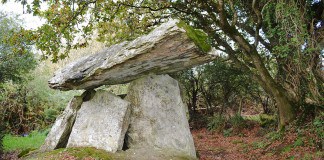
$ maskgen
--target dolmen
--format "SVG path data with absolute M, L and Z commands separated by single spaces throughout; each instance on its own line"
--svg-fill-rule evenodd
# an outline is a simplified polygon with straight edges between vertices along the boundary
M 201 64 L 209 62 L 216 58 L 215 52 L 208 43 L 208 36 L 203 32 L 192 28 L 179 20 L 170 20 L 156 28 L 149 33 L 134 40 L 125 42 L 108 47 L 97 53 L 80 59 L 72 63 L 55 73 L 54 77 L 49 80 L 49 86 L 54 89 L 65 90 L 85 90 L 82 95 L 72 98 L 62 114 L 57 118 L 41 148 L 44 152 L 60 148 L 75 147 L 93 147 L 113 153 L 126 152 L 131 153 L 120 159 L 143 159 L 143 154 L 147 155 L 145 159 L 162 159 L 176 157 L 190 157 L 186 159 L 196 159 L 196 153 L 192 136 L 189 129 L 186 108 L 181 96 L 178 82 L 167 74 L 186 69 Z M 95 89 L 103 85 L 125 84 L 130 83 L 126 98 L 121 98 L 105 90 Z

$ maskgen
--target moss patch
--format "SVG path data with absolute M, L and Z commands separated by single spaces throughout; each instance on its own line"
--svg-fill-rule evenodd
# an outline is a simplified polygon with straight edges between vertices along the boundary
M 173 152 L 165 150 L 157 150 L 150 148 L 144 148 L 144 147 L 134 150 L 130 149 L 125 151 L 119 151 L 115 153 L 106 152 L 106 151 L 98 149 L 91 147 L 78 147 L 74 148 L 62 148 L 47 152 L 35 151 L 31 153 L 25 157 L 22 157 L 22 159 L 27 160 L 61 160 L 72 159 L 83 160 L 87 159 L 104 160 L 123 160 L 140 159 L 147 160 L 151 159 L 162 160 L 168 159 L 179 160 L 196 160 L 195 158 L 189 157 L 185 155 L 180 154 L 177 152 Z
M 180 21 L 177 25 L 177 26 L 186 30 L 187 35 L 202 51 L 206 53 L 210 51 L 211 50 L 211 46 L 209 42 L 210 41 L 208 35 L 204 32 L 203 31 L 198 29 L 194 29 L 194 28 L 188 25 L 183 21 Z
M 79 147 L 77 148 L 63 148 L 54 150 L 49 152 L 41 153 L 35 153 L 23 158 L 23 159 L 30 160 L 41 160 L 45 159 L 52 160 L 62 160 L 66 159 L 75 158 L 79 160 L 88 159 L 94 159 L 107 160 L 111 160 L 113 159 L 109 153 L 103 150 L 98 149 L 90 147 Z

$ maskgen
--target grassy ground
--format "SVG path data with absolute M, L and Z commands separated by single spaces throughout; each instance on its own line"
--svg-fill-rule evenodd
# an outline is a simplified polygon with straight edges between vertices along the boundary
M 7 152 L 15 151 L 20 150 L 20 151 L 28 149 L 36 149 L 40 147 L 43 144 L 46 137 L 46 132 L 39 132 L 35 131 L 30 134 L 24 137 L 23 136 L 5 135 L 4 140 L 3 138 L 4 151 Z

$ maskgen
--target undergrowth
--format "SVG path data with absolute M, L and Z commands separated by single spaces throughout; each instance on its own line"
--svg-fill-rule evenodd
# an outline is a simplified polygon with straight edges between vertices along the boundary
M 222 115 L 216 114 L 208 119 L 207 129 L 210 131 L 222 132 L 225 137 L 231 136 L 233 134 L 239 134 L 242 129 L 250 127 L 250 125 L 254 125 L 248 121 L 250 120 L 245 120 L 241 115 L 235 114 L 234 116 L 227 118 L 226 117 Z
M 220 132 L 224 130 L 226 125 L 226 118 L 222 115 L 217 114 L 213 116 L 208 119 L 207 129 L 210 131 L 215 131 Z
M 46 89 L 47 83 L 46 81 L 42 82 L 35 82 L 31 81 L 28 83 L 16 84 L 11 82 L 7 82 L 1 85 L 0 90 L 0 106 L 2 106 L 0 109 L 0 120 L 3 124 L 5 128 L 4 129 L 6 133 L 15 134 L 25 134 L 33 130 L 39 130 L 47 128 L 51 124 L 55 121 L 56 117 L 64 108 L 68 101 L 68 98 L 71 98 L 71 95 L 63 94 L 53 91 L 47 91 L 49 94 L 42 94 L 43 90 L 50 90 L 51 89 Z M 56 95 L 60 94 L 66 98 L 56 97 Z M 33 87 L 37 84 L 43 87 Z

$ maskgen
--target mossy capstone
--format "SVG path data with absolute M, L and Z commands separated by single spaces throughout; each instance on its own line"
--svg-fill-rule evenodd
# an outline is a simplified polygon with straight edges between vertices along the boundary
M 207 34 L 200 30 L 193 29 L 192 27 L 176 20 L 170 20 L 170 21 L 162 24 L 151 32 L 132 41 L 128 41 L 108 47 L 97 53 L 80 59 L 68 65 L 64 68 L 55 73 L 55 75 L 49 82 L 49 86 L 54 89 L 66 90 L 81 89 L 90 89 L 105 85 L 109 85 L 127 83 L 150 74 L 167 74 L 183 70 L 198 65 L 212 61 L 217 57 L 216 52 L 209 44 Z

